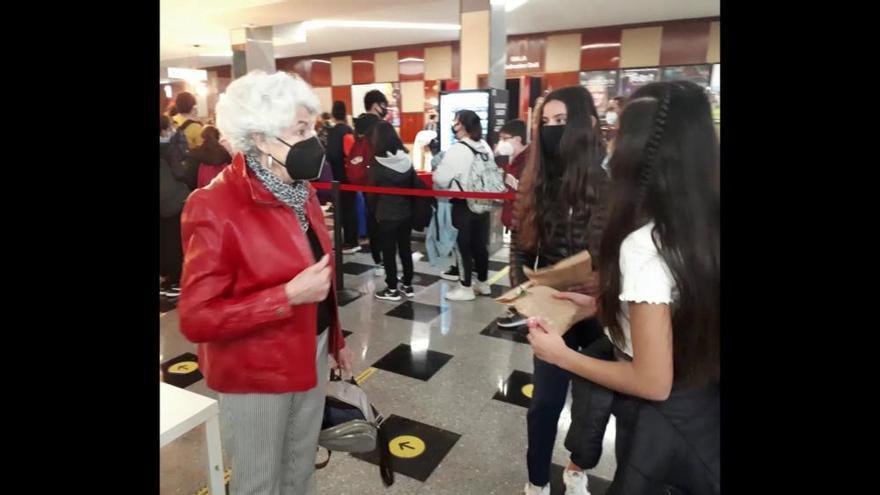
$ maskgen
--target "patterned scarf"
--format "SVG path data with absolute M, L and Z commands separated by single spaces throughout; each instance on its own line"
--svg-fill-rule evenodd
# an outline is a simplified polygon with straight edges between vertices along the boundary
M 306 203 L 309 197 L 309 192 L 307 187 L 303 181 L 294 181 L 293 184 L 287 184 L 282 181 L 273 173 L 260 164 L 259 158 L 249 155 L 245 155 L 246 162 L 248 166 L 267 189 L 280 201 L 294 210 L 304 233 L 308 231 L 309 225 L 306 213 Z

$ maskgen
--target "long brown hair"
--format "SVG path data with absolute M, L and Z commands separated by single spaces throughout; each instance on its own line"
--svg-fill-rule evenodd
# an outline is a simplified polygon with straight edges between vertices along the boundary
M 653 220 L 652 236 L 654 243 L 673 276 L 678 294 L 672 306 L 673 352 L 675 379 L 696 385 L 720 380 L 720 206 L 717 186 L 718 174 L 718 145 L 712 121 L 710 106 L 702 88 L 688 81 L 652 83 L 640 89 L 634 94 L 623 112 L 610 165 L 612 179 L 610 216 L 601 242 L 599 316 L 617 346 L 623 345 L 624 337 L 620 322 L 623 317 L 620 298 L 622 282 L 619 263 L 621 245 L 628 235 Z
M 596 195 L 589 178 L 591 170 L 597 170 L 605 155 L 605 148 L 598 125 L 598 115 L 592 97 L 582 85 L 558 89 L 548 94 L 543 104 L 535 111 L 540 115 L 547 102 L 557 100 L 565 104 L 567 117 L 565 130 L 560 141 L 560 154 L 564 169 L 562 177 L 550 179 L 546 171 L 540 136 L 543 123 L 532 127 L 533 137 L 526 165 L 522 175 L 515 206 L 518 248 L 534 252 L 542 239 L 548 239 L 563 217 L 558 213 L 573 208 L 584 208 L 596 202 Z M 596 119 L 595 125 L 591 117 Z

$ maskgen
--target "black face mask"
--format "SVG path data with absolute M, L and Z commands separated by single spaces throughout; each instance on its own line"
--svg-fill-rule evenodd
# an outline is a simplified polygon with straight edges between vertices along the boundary
M 388 113 L 387 106 L 379 106 L 379 115 L 383 120 L 387 115 Z
M 566 125 L 559 125 L 549 126 L 545 125 L 541 127 L 541 140 L 542 152 L 545 158 L 557 160 L 560 156 L 560 145 L 562 136 L 566 128 Z
M 317 136 L 312 137 L 299 142 L 292 146 L 277 137 L 277 139 L 286 145 L 290 147 L 285 160 L 284 165 L 288 173 L 293 180 L 317 180 L 320 176 L 324 162 L 325 152 Z M 281 163 L 280 161 L 272 157 L 276 162 Z

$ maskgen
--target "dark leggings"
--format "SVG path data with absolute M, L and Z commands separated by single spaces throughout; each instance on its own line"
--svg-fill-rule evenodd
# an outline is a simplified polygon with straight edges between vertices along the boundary
M 382 257 L 385 261 L 386 279 L 387 288 L 397 289 L 397 266 L 395 258 L 398 253 L 403 267 L 403 285 L 411 286 L 414 271 L 411 246 L 411 219 L 400 221 L 379 221 L 378 226 L 380 241 L 382 245 Z
M 375 212 L 370 208 L 368 200 L 367 203 L 366 207 L 367 213 L 367 229 L 370 247 L 371 255 L 376 265 L 383 265 L 382 246 L 378 222 L 375 217 Z M 393 257 L 391 262 L 394 262 Z
M 340 209 L 344 239 L 344 245 L 349 247 L 358 245 L 358 229 L 357 206 L 357 192 L 347 191 L 340 192 L 342 205 Z
M 183 258 L 181 234 L 181 216 L 178 212 L 178 214 L 165 218 L 160 217 L 160 275 L 166 279 L 166 284 L 179 284 L 181 275 Z
M 490 222 L 489 213 L 477 214 L 471 212 L 464 200 L 452 200 L 452 224 L 458 231 L 457 241 L 459 260 L 459 276 L 462 283 L 465 287 L 470 287 L 472 282 L 472 271 L 476 269 L 478 281 L 486 282 L 488 276 L 488 264 L 489 258 L 488 249 Z
M 528 436 L 527 462 L 530 482 L 537 486 L 543 486 L 550 482 L 550 467 L 556 438 L 558 419 L 564 407 L 571 375 L 563 369 L 534 357 L 533 395 L 527 416 Z M 602 328 L 596 319 L 589 319 L 578 323 L 564 335 L 563 339 L 568 347 L 575 349 L 587 347 L 602 336 Z M 583 468 L 591 468 L 587 461 L 577 458 L 580 450 L 572 454 L 571 461 Z M 602 438 L 598 438 L 600 450 Z

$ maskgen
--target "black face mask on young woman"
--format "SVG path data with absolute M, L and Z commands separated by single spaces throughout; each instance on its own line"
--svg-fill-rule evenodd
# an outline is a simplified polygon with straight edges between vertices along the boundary
M 547 174 L 551 177 L 561 177 L 564 168 L 560 154 L 560 148 L 562 136 L 566 128 L 566 125 L 552 125 L 554 126 L 543 125 L 540 131 L 541 147 Z
M 292 145 L 292 146 L 279 138 L 276 138 L 284 144 L 290 147 L 284 163 L 272 157 L 275 161 L 284 165 L 288 173 L 293 180 L 315 180 L 320 177 L 325 157 L 325 151 L 316 135 Z

